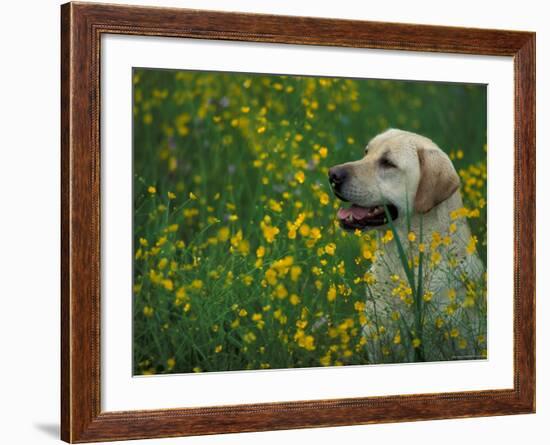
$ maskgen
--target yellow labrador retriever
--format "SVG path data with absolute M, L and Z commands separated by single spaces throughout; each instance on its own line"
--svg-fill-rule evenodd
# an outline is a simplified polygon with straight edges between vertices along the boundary
M 332 167 L 329 171 L 329 178 L 333 191 L 338 198 L 351 204 L 346 208 L 339 208 L 337 218 L 342 228 L 348 230 L 377 230 L 386 233 L 389 228 L 387 217 L 389 213 L 399 238 L 406 245 L 409 233 L 414 232 L 417 237 L 421 230 L 426 241 L 435 232 L 445 236 L 453 225 L 453 253 L 456 257 L 456 272 L 466 274 L 471 277 L 480 277 L 484 270 L 483 264 L 477 255 L 466 251 L 471 236 L 467 221 L 463 218 L 452 220 L 451 212 L 463 207 L 460 189 L 460 179 L 449 157 L 431 140 L 421 135 L 396 129 L 390 129 L 374 137 L 368 144 L 362 159 Z M 385 247 L 383 264 L 374 263 L 371 270 L 376 280 L 373 299 L 367 299 L 367 317 L 372 320 L 375 313 L 377 318 L 376 329 L 381 325 L 385 325 L 390 315 L 402 302 L 391 294 L 396 275 L 405 276 L 405 272 L 394 244 Z M 426 274 L 424 290 L 430 292 L 431 304 L 448 305 L 449 274 L 436 270 L 430 275 Z M 364 331 L 369 335 L 377 335 L 372 326 Z

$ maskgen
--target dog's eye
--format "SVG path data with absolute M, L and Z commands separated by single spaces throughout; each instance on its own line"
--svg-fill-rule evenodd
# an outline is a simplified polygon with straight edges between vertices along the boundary
M 382 158 L 380 161 L 380 163 L 381 167 L 386 168 L 397 168 L 397 167 L 392 161 L 387 158 Z

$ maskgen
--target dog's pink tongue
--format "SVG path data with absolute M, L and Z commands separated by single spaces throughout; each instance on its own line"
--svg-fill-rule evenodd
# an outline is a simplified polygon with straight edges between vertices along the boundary
M 348 219 L 350 215 L 357 220 L 361 220 L 369 216 L 369 210 L 366 208 L 354 205 L 349 208 L 340 208 L 337 213 L 338 218 L 343 220 Z

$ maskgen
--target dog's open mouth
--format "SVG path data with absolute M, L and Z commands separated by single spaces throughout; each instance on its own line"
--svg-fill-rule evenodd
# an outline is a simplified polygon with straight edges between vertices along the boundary
M 337 213 L 337 218 L 342 228 L 348 230 L 362 230 L 371 227 L 381 226 L 388 223 L 388 219 L 383 205 L 368 207 L 364 207 L 353 204 L 348 208 L 340 208 Z M 395 220 L 398 216 L 398 210 L 393 204 L 387 204 L 388 213 L 392 220 Z

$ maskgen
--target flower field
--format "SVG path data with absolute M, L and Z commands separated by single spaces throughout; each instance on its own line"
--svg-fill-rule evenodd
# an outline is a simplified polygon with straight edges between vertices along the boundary
M 467 252 L 486 260 L 486 87 L 477 85 L 139 69 L 133 71 L 134 154 L 134 228 L 133 341 L 134 375 L 349 365 L 455 359 L 462 356 L 486 357 L 486 278 L 456 274 L 453 253 L 453 222 L 446 233 L 409 233 L 407 239 L 398 239 L 390 228 L 384 232 L 343 232 L 334 219 L 340 203 L 331 193 L 327 177 L 328 167 L 361 157 L 368 140 L 391 126 L 427 135 L 450 155 L 460 176 L 465 207 L 451 215 L 456 224 L 466 220 L 472 230 Z M 384 249 L 404 248 L 404 269 L 425 274 L 438 268 L 449 273 L 448 302 L 437 304 L 401 270 L 393 270 L 391 296 L 397 303 L 382 326 L 368 310 L 368 298 L 373 298 L 374 278 L 369 269 L 374 261 L 382 261 Z M 417 311 L 419 324 L 408 326 L 406 311 Z

